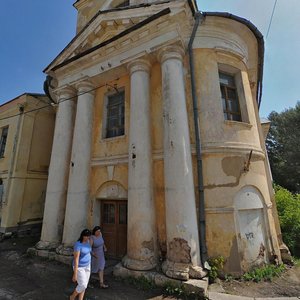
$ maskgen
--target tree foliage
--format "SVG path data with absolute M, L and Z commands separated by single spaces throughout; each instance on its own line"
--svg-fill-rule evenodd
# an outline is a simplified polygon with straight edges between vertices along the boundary
M 286 110 L 280 113 L 275 112 L 271 112 L 268 118 L 271 122 L 270 130 L 267 139 L 266 144 L 274 181 L 275 183 L 280 185 L 293 192 L 300 192 L 300 102 L 298 102 L 295 107 Z
M 287 190 L 281 187 L 276 185 L 275 188 L 275 196 L 279 218 L 282 234 L 283 239 L 284 243 L 288 246 L 292 254 L 300 258 L 300 194 L 293 194 Z

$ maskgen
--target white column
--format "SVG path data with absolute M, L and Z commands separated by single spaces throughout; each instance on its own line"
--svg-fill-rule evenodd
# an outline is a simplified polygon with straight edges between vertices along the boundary
M 150 109 L 150 88 L 149 77 L 150 63 L 145 60 L 139 59 L 129 64 L 131 80 L 130 101 L 130 118 L 129 141 L 128 180 L 128 228 L 127 255 L 123 260 L 123 265 L 129 269 L 138 270 L 149 270 L 155 267 L 157 262 L 156 239 L 155 212 L 152 183 L 152 154 L 151 137 L 150 118 L 151 114 Z
M 185 87 L 183 71 L 183 59 L 184 53 L 181 47 L 175 46 L 169 46 L 160 53 L 162 76 L 163 104 L 164 140 L 164 167 L 165 189 L 166 213 L 167 255 L 167 259 L 163 265 L 163 270 L 167 276 L 185 280 L 189 278 L 189 266 L 200 266 L 200 258 L 198 228 L 196 214 L 195 193 L 192 164 L 188 119 L 186 106 Z
M 88 81 L 83 81 L 77 85 L 78 91 L 78 98 L 73 140 L 70 168 L 69 181 L 65 219 L 63 237 L 63 245 L 67 247 L 73 244 L 78 238 L 80 233 L 87 225 L 87 221 L 89 197 L 90 164 L 91 158 L 92 136 L 94 95 L 93 85 Z
M 55 125 L 55 129 L 51 157 L 46 195 L 41 241 L 37 244 L 37 248 L 54 248 L 61 242 L 62 236 L 66 202 L 68 177 L 73 133 L 75 110 L 76 91 L 70 87 L 59 90 L 58 95 L 59 99 Z

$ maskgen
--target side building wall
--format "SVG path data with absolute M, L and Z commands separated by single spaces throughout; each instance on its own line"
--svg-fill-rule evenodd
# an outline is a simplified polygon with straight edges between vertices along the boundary
M 48 170 L 53 136 L 55 117 L 55 113 L 52 107 L 44 108 L 32 112 L 28 112 L 45 106 L 50 103 L 44 95 L 38 97 L 25 94 L 21 98 L 20 104 L 24 109 L 22 114 L 9 120 L 7 124 L 9 126 L 8 141 L 5 152 L 7 155 L 4 159 L 3 164 L 7 163 L 7 169 L 4 180 L 4 189 L 1 220 L 1 233 L 19 231 L 39 232 L 41 228 L 44 208 L 45 194 L 47 184 Z M 19 114 L 19 106 L 15 103 L 11 111 L 15 114 Z

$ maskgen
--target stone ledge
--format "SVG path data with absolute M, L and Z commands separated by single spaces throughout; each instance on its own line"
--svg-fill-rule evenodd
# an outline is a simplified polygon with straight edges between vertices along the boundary
M 208 280 L 205 278 L 200 280 L 194 279 L 183 281 L 170 278 L 162 274 L 158 273 L 154 271 L 138 271 L 130 270 L 124 267 L 119 263 L 114 267 L 113 272 L 113 276 L 124 278 L 128 277 L 132 277 L 136 278 L 143 277 L 153 282 L 158 286 L 164 287 L 169 284 L 184 288 L 188 292 L 194 292 L 200 294 L 198 295 L 207 296 L 208 284 Z
M 55 260 L 62 263 L 67 265 L 71 265 L 72 263 L 73 258 L 72 256 L 68 256 L 57 254 L 56 252 L 48 250 L 39 250 L 35 248 L 29 248 L 28 247 L 27 252 L 28 255 L 37 256 L 49 259 L 50 260 Z

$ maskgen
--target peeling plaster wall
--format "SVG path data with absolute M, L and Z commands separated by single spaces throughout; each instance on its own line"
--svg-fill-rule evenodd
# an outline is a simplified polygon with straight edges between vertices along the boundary
M 260 124 L 255 111 L 255 98 L 257 71 L 257 42 L 254 36 L 246 26 L 229 19 L 209 17 L 199 28 L 194 45 L 196 81 L 201 135 L 206 216 L 207 244 L 209 256 L 223 255 L 226 260 L 225 271 L 238 273 L 247 269 L 237 258 L 244 259 L 239 240 L 239 231 L 234 200 L 238 192 L 245 186 L 255 187 L 262 197 L 262 214 L 265 225 L 264 231 L 266 236 L 265 252 L 268 259 L 275 253 L 279 256 L 276 226 L 275 227 L 265 165 L 265 153 L 258 134 Z M 100 222 L 100 213 L 98 197 L 100 189 L 111 184 L 120 185 L 126 192 L 128 188 L 128 139 L 130 111 L 130 79 L 127 74 L 117 80 L 107 81 L 107 85 L 97 89 L 95 99 L 91 178 L 90 191 L 90 208 L 88 212 L 88 224 L 92 227 Z M 150 93 L 153 172 L 153 190 L 156 213 L 159 255 L 165 258 L 166 250 L 166 217 L 164 179 L 163 144 L 163 118 L 161 65 L 155 61 L 151 66 L 150 81 Z M 103 139 L 105 95 L 114 86 L 125 90 L 125 136 L 110 139 Z M 218 73 L 218 68 L 229 68 L 236 70 L 239 83 L 237 88 L 241 102 L 242 122 L 224 121 Z M 194 182 L 197 183 L 194 124 L 188 60 L 186 55 L 183 63 L 184 69 L 186 100 L 190 137 L 192 148 Z M 248 171 L 244 170 L 251 150 L 253 151 Z M 176 240 L 172 246 L 175 253 L 180 241 Z M 196 197 L 197 216 L 199 213 L 198 197 Z M 112 70 L 110 74 L 117 79 L 118 75 Z M 190 245 L 185 245 L 184 249 L 189 249 Z M 195 185 L 196 196 L 198 191 Z
M 1 227 L 1 231 L 11 231 L 22 230 L 23 227 L 29 229 L 41 225 L 43 216 L 45 196 L 52 144 L 54 130 L 55 112 L 51 106 L 50 108 L 23 115 L 20 120 L 19 136 L 14 148 L 13 144 L 16 137 L 18 118 L 12 118 L 1 122 L 0 127 L 9 125 L 8 136 L 4 158 L 0 159 L 0 171 L 4 184 L 4 192 L 3 199 L 5 203 L 2 206 Z M 18 104 L 25 104 L 25 112 L 40 107 L 45 106 L 46 97 L 44 95 L 43 100 L 25 94 L 8 104 L 4 104 L 0 111 L 1 118 L 10 115 L 19 114 Z M 14 164 L 12 164 L 13 152 L 15 148 L 15 153 Z

